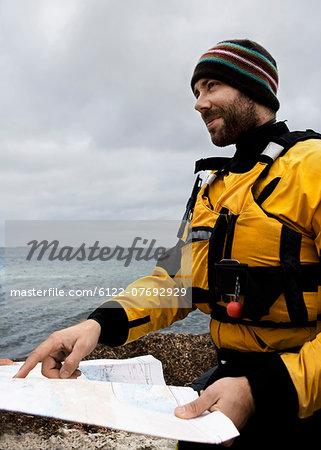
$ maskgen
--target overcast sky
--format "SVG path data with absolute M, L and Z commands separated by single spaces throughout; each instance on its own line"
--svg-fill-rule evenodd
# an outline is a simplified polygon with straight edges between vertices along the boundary
M 194 180 L 193 169 L 195 159 L 223 152 L 213 146 L 203 123 L 194 110 L 194 101 L 190 88 L 191 74 L 200 55 L 220 40 L 246 37 L 258 41 L 269 50 L 278 62 L 280 77 L 279 98 L 282 104 L 277 118 L 287 120 L 292 129 L 312 128 L 321 131 L 321 48 L 320 29 L 321 3 L 316 0 L 268 0 L 43 0 L 0 0 L 0 150 L 0 181 L 1 221 L 9 219 L 180 219 Z

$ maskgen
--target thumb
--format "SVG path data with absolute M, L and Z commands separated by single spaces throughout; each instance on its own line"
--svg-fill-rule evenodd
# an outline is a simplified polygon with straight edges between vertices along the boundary
M 194 418 L 199 416 L 211 406 L 204 398 L 203 396 L 202 396 L 189 403 L 182 406 L 177 407 L 175 410 L 175 415 L 180 418 L 185 419 L 189 419 Z
M 77 369 L 81 360 L 85 355 L 82 349 L 82 346 L 80 346 L 76 344 L 73 350 L 70 354 L 65 360 L 60 370 L 59 374 L 61 378 L 70 378 Z

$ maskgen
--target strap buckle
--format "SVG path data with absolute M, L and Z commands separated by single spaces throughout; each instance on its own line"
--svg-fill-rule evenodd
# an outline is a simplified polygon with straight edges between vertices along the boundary
M 248 264 L 241 264 L 238 260 L 234 259 L 223 259 L 218 263 L 214 264 L 215 280 L 215 290 L 218 295 L 223 295 L 229 297 L 233 297 L 235 301 L 238 301 L 240 295 L 245 293 L 247 285 L 247 272 Z

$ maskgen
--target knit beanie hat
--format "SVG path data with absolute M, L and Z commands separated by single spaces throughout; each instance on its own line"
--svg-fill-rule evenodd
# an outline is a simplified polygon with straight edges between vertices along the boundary
M 247 40 L 231 40 L 221 42 L 202 55 L 195 68 L 191 82 L 192 90 L 197 81 L 202 78 L 209 78 L 222 81 L 240 90 L 258 103 L 262 104 L 269 107 L 276 112 L 279 108 L 279 102 L 276 96 L 278 84 L 278 74 L 276 62 L 270 54 L 260 45 L 253 41 Z

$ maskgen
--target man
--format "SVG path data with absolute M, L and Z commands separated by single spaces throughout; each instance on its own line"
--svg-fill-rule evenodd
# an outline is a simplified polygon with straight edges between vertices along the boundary
M 186 419 L 198 416 L 204 411 L 218 409 L 230 417 L 241 432 L 240 438 L 226 444 L 236 448 L 268 448 L 272 446 L 300 448 L 317 435 L 321 404 L 321 372 L 320 293 L 321 201 L 321 136 L 311 131 L 290 133 L 284 122 L 276 122 L 278 76 L 276 63 L 270 54 L 257 43 L 247 40 L 232 40 L 219 43 L 200 58 L 192 78 L 192 87 L 196 100 L 195 109 L 199 111 L 215 145 L 222 146 L 236 143 L 236 153 L 232 159 L 212 158 L 198 162 L 196 170 L 213 169 L 211 175 L 198 192 L 198 180 L 189 203 L 178 244 L 170 253 L 174 262 L 160 261 L 152 276 L 138 280 L 134 286 L 154 287 L 179 285 L 188 247 L 192 249 L 193 259 L 192 308 L 175 306 L 159 309 L 154 307 L 159 299 L 152 297 L 144 307 L 132 296 L 114 298 L 92 313 L 87 321 L 53 334 L 31 354 L 17 376 L 24 377 L 38 361 L 42 361 L 43 372 L 47 377 L 76 378 L 79 374 L 77 368 L 80 360 L 94 349 L 98 341 L 112 346 L 125 344 L 151 331 L 166 327 L 187 315 L 195 307 L 212 316 L 210 331 L 218 351 L 219 366 L 203 380 L 201 395 L 197 400 L 176 410 L 176 415 Z M 200 448 L 204 446 L 181 442 L 179 448 Z

